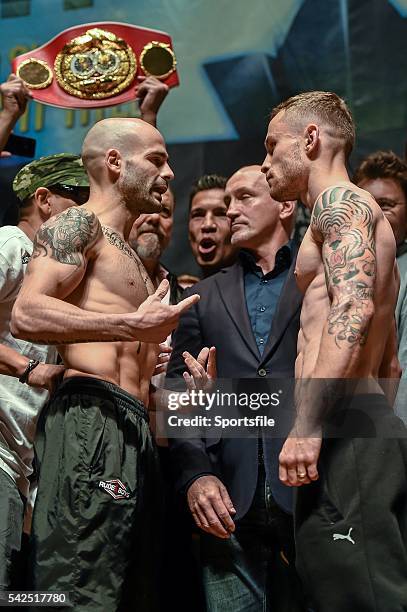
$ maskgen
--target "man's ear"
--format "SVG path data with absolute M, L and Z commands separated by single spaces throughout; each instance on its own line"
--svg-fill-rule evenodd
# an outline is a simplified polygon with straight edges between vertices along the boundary
M 297 201 L 293 200 L 294 201 L 288 201 L 280 202 L 280 219 L 287 219 L 292 216 L 294 216 L 295 218 Z
M 105 163 L 108 169 L 109 173 L 118 178 L 122 167 L 123 161 L 122 157 L 120 153 L 117 149 L 108 149 L 106 153 L 105 159 Z
M 45 187 L 40 187 L 36 189 L 33 197 L 34 203 L 38 210 L 40 214 L 42 219 L 45 221 L 50 218 L 52 211 L 52 205 L 51 200 L 52 194 L 50 190 Z
M 319 127 L 315 124 L 308 124 L 305 129 L 303 134 L 304 148 L 305 152 L 308 157 L 313 157 L 317 152 L 319 145 L 319 140 L 320 136 Z

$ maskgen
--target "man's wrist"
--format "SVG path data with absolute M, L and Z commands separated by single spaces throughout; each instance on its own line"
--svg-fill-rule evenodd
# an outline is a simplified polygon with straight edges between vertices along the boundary
M 156 127 L 157 121 L 157 113 L 151 112 L 147 112 L 145 113 L 141 112 L 141 119 L 148 123 L 154 127 Z
M 31 359 L 30 358 L 24 370 L 24 371 L 19 378 L 19 382 L 24 383 L 28 383 L 29 377 L 31 372 L 40 364 L 39 360 Z
M 12 111 L 6 108 L 3 108 L 0 113 L 0 119 L 4 127 L 5 126 L 9 125 L 13 127 L 20 117 L 22 113 L 18 110 Z
M 296 437 L 302 438 L 311 437 L 317 436 L 320 432 L 321 428 L 321 420 L 314 417 L 315 416 L 310 416 L 300 415 L 296 420 L 294 426 L 292 430 L 292 434 Z
M 124 341 L 132 341 L 137 340 L 136 333 L 140 326 L 142 318 L 142 316 L 135 313 L 125 313 L 119 314 L 109 315 L 110 333 L 115 337 L 117 333 L 117 339 Z
M 186 484 L 182 487 L 181 493 L 185 495 L 187 495 L 189 489 L 196 481 L 202 477 L 207 476 L 211 476 L 217 478 L 217 477 L 214 472 L 211 472 L 207 471 L 198 474 L 189 479 Z

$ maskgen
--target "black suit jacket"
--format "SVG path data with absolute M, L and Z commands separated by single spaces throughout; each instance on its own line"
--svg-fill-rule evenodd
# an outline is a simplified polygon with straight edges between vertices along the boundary
M 258 351 L 247 310 L 244 287 L 244 275 L 242 264 L 238 262 L 188 289 L 183 297 L 197 292 L 201 297 L 199 302 L 183 314 L 173 338 L 173 351 L 167 372 L 167 378 L 181 377 L 185 369 L 182 353 L 187 349 L 195 358 L 203 346 L 215 346 L 217 350 L 217 378 L 256 378 L 264 381 L 264 376 L 275 378 L 293 378 L 302 297 L 297 287 L 294 275 L 296 252 L 282 290 L 263 355 Z M 217 475 L 225 485 L 237 511 L 236 518 L 241 518 L 249 510 L 256 487 L 258 470 L 258 442 L 257 438 L 237 439 L 178 439 L 170 440 L 171 455 L 176 474 L 176 487 L 181 492 L 186 492 L 188 487 L 199 475 L 211 473 Z M 292 511 L 292 490 L 281 483 L 278 477 L 278 457 L 283 440 L 263 438 L 264 460 L 267 475 L 275 500 L 285 511 Z

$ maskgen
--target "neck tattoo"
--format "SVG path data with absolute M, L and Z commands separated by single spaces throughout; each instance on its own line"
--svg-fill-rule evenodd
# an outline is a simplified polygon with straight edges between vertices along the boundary
M 102 225 L 102 231 L 104 235 L 110 243 L 121 251 L 128 257 L 133 260 L 136 264 L 140 273 L 140 275 L 146 287 L 150 279 L 148 274 L 142 262 L 135 252 L 126 244 L 122 238 L 117 232 L 110 228 Z

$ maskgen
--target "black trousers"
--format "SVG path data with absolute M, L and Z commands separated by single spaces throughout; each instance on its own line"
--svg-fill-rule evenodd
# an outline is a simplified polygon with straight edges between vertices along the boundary
M 407 433 L 403 424 L 393 413 L 382 396 L 354 397 L 347 413 L 342 400 L 341 408 L 345 413 L 336 412 L 335 427 L 345 423 L 345 437 L 324 439 L 319 462 L 319 481 L 298 488 L 295 517 L 297 567 L 315 612 L 407 612 L 407 486 L 406 479 L 407 457 Z M 367 431 L 371 435 L 376 431 L 378 437 L 350 437 L 355 428 L 361 436 Z M 366 420 L 367 412 L 374 418 L 369 424 Z
M 38 493 L 33 515 L 32 560 L 33 588 L 42 591 L 53 590 L 69 592 L 75 611 L 107 612 L 136 610 L 142 612 L 157 609 L 159 547 L 161 540 L 161 486 L 158 457 L 149 429 L 147 412 L 141 403 L 118 387 L 100 380 L 83 377 L 76 377 L 64 381 L 50 401 L 40 419 L 36 444 L 40 468 Z
M 16 484 L 12 479 L 4 470 L 0 469 L 0 591 L 12 590 L 21 588 L 24 583 L 22 578 L 18 574 L 19 570 L 22 566 L 21 554 L 25 501 Z

